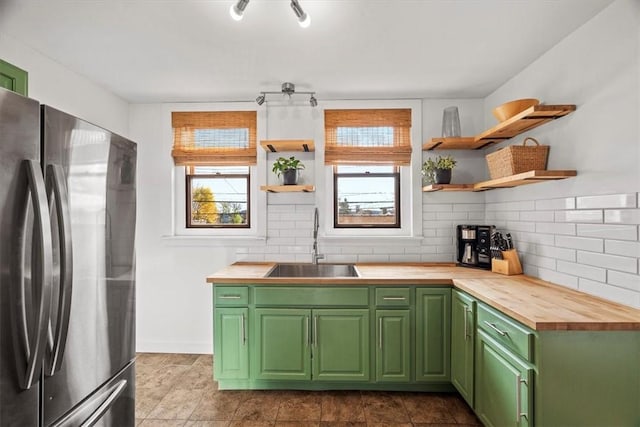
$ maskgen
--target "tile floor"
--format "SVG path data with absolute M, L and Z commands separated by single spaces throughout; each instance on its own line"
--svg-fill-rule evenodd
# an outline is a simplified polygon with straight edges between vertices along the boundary
M 218 391 L 216 382 L 212 379 L 212 355 L 141 353 L 137 357 L 136 402 L 136 425 L 140 427 L 180 426 L 185 427 L 344 427 L 480 426 L 480 422 L 459 395 L 453 393 L 430 393 L 335 391 L 310 392 L 304 391 Z

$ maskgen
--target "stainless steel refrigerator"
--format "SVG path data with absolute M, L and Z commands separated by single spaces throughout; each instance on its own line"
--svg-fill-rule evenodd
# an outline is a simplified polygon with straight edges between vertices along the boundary
M 135 289 L 134 240 L 136 216 L 136 145 L 129 140 L 31 99 L 0 88 L 0 426 L 133 426 L 135 422 Z

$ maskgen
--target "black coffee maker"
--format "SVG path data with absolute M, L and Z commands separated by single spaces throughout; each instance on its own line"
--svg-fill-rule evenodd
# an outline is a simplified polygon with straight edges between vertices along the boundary
M 491 269 L 490 237 L 495 230 L 495 226 L 491 225 L 458 225 L 456 231 L 456 259 L 458 264 L 462 266 L 487 269 Z

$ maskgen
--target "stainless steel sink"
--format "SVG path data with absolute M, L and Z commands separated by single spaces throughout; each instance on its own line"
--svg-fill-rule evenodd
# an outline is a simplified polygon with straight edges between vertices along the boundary
M 358 274 L 353 264 L 277 264 L 267 277 L 293 277 L 297 278 L 306 277 L 322 277 L 326 278 L 341 277 L 358 277 Z

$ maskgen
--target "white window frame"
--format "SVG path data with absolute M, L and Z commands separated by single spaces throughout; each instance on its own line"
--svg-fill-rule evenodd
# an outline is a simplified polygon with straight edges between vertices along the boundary
M 412 121 L 411 134 L 412 153 L 410 166 L 400 166 L 400 198 L 401 228 L 334 228 L 333 217 L 334 190 L 333 185 L 333 166 L 324 164 L 324 120 L 318 120 L 318 127 L 315 134 L 321 136 L 316 144 L 316 165 L 318 165 L 317 181 L 323 183 L 323 189 L 318 188 L 320 195 L 324 193 L 324 197 L 318 197 L 318 205 L 321 215 L 321 236 L 328 239 L 353 238 L 411 238 L 422 239 L 422 177 L 420 172 L 422 163 L 422 100 L 366 100 L 358 101 L 323 101 L 319 107 L 323 110 L 319 113 L 324 117 L 324 110 L 339 109 L 377 109 L 410 108 Z
M 171 237 L 217 238 L 253 238 L 264 240 L 266 235 L 266 215 L 259 215 L 258 212 L 266 212 L 267 204 L 266 193 L 259 190 L 259 183 L 266 172 L 266 156 L 262 155 L 258 148 L 257 164 L 250 167 L 250 211 L 251 219 L 249 228 L 186 228 L 186 178 L 185 167 L 173 165 L 172 188 L 172 212 Z M 163 111 L 165 135 L 171 141 L 167 146 L 173 146 L 173 133 L 171 123 L 171 113 L 177 111 L 257 111 L 257 142 L 265 138 L 265 128 L 266 118 L 264 109 L 257 108 L 255 102 L 222 102 L 218 103 L 190 103 L 166 104 Z M 166 154 L 170 157 L 170 153 Z

